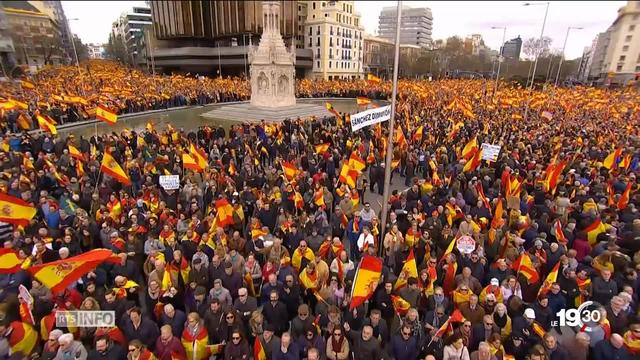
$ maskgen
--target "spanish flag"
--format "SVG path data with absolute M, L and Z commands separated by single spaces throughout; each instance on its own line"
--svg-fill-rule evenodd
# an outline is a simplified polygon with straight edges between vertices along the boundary
M 234 224 L 233 215 L 234 210 L 227 200 L 223 198 L 215 202 L 217 213 L 216 217 L 217 219 L 217 224 L 219 227 L 223 227 Z
M 31 120 L 28 116 L 23 113 L 20 113 L 17 118 L 16 123 L 22 130 L 29 130 L 31 129 L 33 125 Z
M 319 155 L 324 153 L 327 152 L 330 145 L 330 143 L 324 143 L 322 144 L 314 145 L 316 154 L 320 154 Z
M 318 206 L 319 207 L 324 207 L 326 206 L 324 200 L 324 194 L 322 190 L 314 192 L 314 199 L 313 197 L 314 204 Z
M 354 150 L 350 156 L 348 164 L 349 164 L 349 167 L 359 172 L 361 172 L 365 169 L 366 165 L 363 159 L 362 159 Z
M 41 129 L 50 133 L 53 135 L 57 135 L 57 128 L 55 127 L 55 123 L 50 117 L 38 114 L 37 113 L 36 118 Z
M 303 258 L 308 260 L 309 262 L 315 260 L 315 256 L 313 252 L 310 248 L 307 247 L 303 252 L 301 248 L 299 248 L 294 250 L 293 253 L 291 260 L 291 264 L 295 270 L 299 272 L 301 268 L 302 260 Z
M 298 209 L 302 209 L 304 206 L 304 200 L 302 196 L 299 192 L 295 191 L 293 196 L 294 206 Z
M 111 250 L 101 248 L 89 251 L 77 256 L 40 265 L 31 266 L 28 271 L 44 285 L 49 288 L 54 295 L 62 291 L 71 284 L 90 271 L 94 269 L 100 264 L 105 261 L 116 262 L 120 262 L 120 258 L 114 255 Z
M 382 260 L 376 257 L 365 255 L 361 260 L 356 272 L 352 287 L 350 309 L 350 311 L 362 304 L 371 297 L 376 288 L 382 273 Z
M 377 84 L 381 83 L 381 79 L 378 77 L 372 74 L 367 74 L 367 81 L 373 84 Z
M 567 239 L 562 229 L 562 225 L 559 220 L 560 219 L 556 220 L 551 230 L 552 235 L 553 235 L 560 244 L 567 244 Z
M 531 325 L 532 328 L 535 333 L 541 338 L 542 338 L 545 336 L 546 332 L 544 329 L 538 322 L 534 321 Z
M 409 254 L 406 259 L 401 271 L 400 275 L 397 279 L 394 285 L 394 290 L 399 290 L 407 285 L 407 280 L 411 277 L 418 279 L 417 264 L 414 255 L 413 248 L 411 248 Z
M 391 295 L 392 304 L 396 312 L 400 315 L 405 315 L 411 307 L 411 305 L 405 300 L 402 297 L 394 295 Z
M 24 79 L 20 80 L 21 87 L 25 89 L 29 89 L 31 90 L 35 88 L 35 84 L 31 81 L 27 79 Z
M 110 125 L 114 125 L 117 121 L 118 117 L 116 113 L 112 111 L 105 106 L 101 104 L 99 104 L 96 108 L 96 118 Z
M 471 159 L 478 150 L 477 136 L 474 136 L 464 147 L 462 151 L 462 157 L 467 160 Z
M 546 294 L 550 289 L 553 283 L 555 283 L 557 280 L 559 269 L 561 262 L 558 262 L 549 273 L 545 279 L 541 287 L 538 292 L 538 295 L 542 294 Z
M 520 273 L 524 275 L 527 279 L 529 284 L 535 284 L 539 279 L 539 275 L 534 265 L 533 264 L 531 259 L 527 252 L 524 252 L 521 256 L 517 258 L 515 262 L 512 264 L 512 268 L 516 273 Z
M 594 246 L 596 243 L 597 236 L 601 233 L 606 231 L 607 229 L 606 225 L 602 223 L 601 219 L 598 217 L 593 223 L 586 227 L 584 231 L 586 232 L 588 241 L 591 246 Z
M 418 127 L 414 133 L 412 138 L 413 140 L 413 142 L 419 142 L 422 138 L 423 137 L 424 125 L 423 127 L 422 125 Z
M 480 164 L 481 162 L 482 150 L 478 150 L 480 151 L 476 151 L 474 155 L 471 160 L 470 160 L 464 165 L 463 172 L 471 172 L 476 170 Z
M 102 159 L 101 166 L 101 171 L 115 179 L 119 182 L 125 185 L 131 185 L 131 181 L 126 173 L 122 168 L 108 152 L 105 152 Z
M 84 157 L 82 153 L 74 146 L 70 144 L 69 143 L 68 148 L 70 156 L 78 160 L 83 161 L 84 161 Z
M 214 349 L 208 345 L 208 335 L 206 327 L 200 327 L 198 333 L 194 335 L 192 335 L 188 328 L 184 328 L 181 339 L 182 344 L 186 351 L 187 358 L 191 360 L 202 360 L 207 359 L 211 356 Z M 217 345 L 211 345 L 212 347 Z
M 21 199 L 5 194 L 0 194 L 0 221 L 13 224 L 17 226 L 27 226 L 36 213 L 36 208 Z
M 204 170 L 204 169 L 200 167 L 196 160 L 189 154 L 187 153 L 183 153 L 182 156 L 183 167 L 189 169 L 196 170 L 194 171 L 200 172 Z
M 7 340 L 12 354 L 21 353 L 24 358 L 28 358 L 34 350 L 38 341 L 38 335 L 32 326 L 27 323 L 18 321 L 13 321 L 8 325 L 11 330 Z
M 262 344 L 260 340 L 259 336 L 256 336 L 254 344 L 254 360 L 267 360 L 267 358 L 266 353 Z
M 617 208 L 619 210 L 623 210 L 628 206 L 629 202 L 632 185 L 631 181 L 627 182 L 627 183 L 625 191 L 622 194 L 618 201 Z
M 357 103 L 357 105 L 367 105 L 371 103 L 371 100 L 369 98 L 365 97 L 358 96 L 356 99 Z
M 23 262 L 18 256 L 17 252 L 15 250 L 8 248 L 0 248 L 0 273 L 14 273 L 20 270 Z
M 625 347 L 630 354 L 636 356 L 640 356 L 640 334 L 636 335 L 634 333 L 632 330 L 628 330 L 623 336 L 624 344 Z
M 290 181 L 294 180 L 298 172 L 295 166 L 291 163 L 286 161 L 282 161 L 281 164 L 284 174 L 287 180 Z
M 347 163 L 343 163 L 339 176 L 339 181 L 353 188 L 355 188 L 358 175 L 358 171 L 351 169 Z
M 203 150 L 192 144 L 190 144 L 190 153 L 201 169 L 206 169 L 208 162 L 206 153 Z

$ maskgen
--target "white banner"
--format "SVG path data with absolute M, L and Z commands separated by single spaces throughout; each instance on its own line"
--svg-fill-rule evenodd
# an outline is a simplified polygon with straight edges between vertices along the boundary
M 368 126 L 378 123 L 390 120 L 391 116 L 391 105 L 387 105 L 387 106 L 370 109 L 356 114 L 351 115 L 350 119 L 352 128 L 352 132 Z
M 496 162 L 501 149 L 501 145 L 494 145 L 486 143 L 482 143 L 481 147 L 482 151 L 482 160 L 486 160 L 494 162 Z
M 166 190 L 175 190 L 179 188 L 180 181 L 179 179 L 179 175 L 162 175 L 160 176 L 159 177 L 159 182 L 160 186 L 164 188 Z

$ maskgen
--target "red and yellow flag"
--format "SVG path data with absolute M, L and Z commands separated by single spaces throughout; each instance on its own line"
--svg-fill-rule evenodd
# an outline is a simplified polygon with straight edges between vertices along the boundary
M 36 208 L 21 199 L 5 194 L 0 194 L 0 221 L 13 224 L 17 226 L 27 226 L 36 213 Z
M 84 155 L 74 146 L 70 144 L 69 143 L 68 148 L 70 156 L 78 160 L 83 161 L 84 161 Z
M 217 220 L 217 224 L 219 227 L 223 227 L 234 224 L 233 215 L 234 210 L 227 200 L 223 198 L 224 199 L 216 200 L 215 204 L 217 210 L 217 214 L 216 216 Z
M 117 121 L 118 117 L 116 113 L 109 109 L 105 106 L 101 104 L 96 107 L 96 119 L 100 120 L 110 125 L 114 125 Z
M 190 154 L 194 160 L 195 160 L 198 165 L 198 167 L 202 169 L 201 171 L 207 168 L 208 162 L 207 156 L 205 152 L 201 149 L 191 143 L 189 148 L 190 152 Z
M 550 289 L 553 283 L 555 283 L 557 280 L 559 269 L 561 262 L 558 262 L 549 273 L 545 279 L 543 283 L 538 292 L 538 295 L 542 294 L 546 294 Z
M 376 288 L 381 277 L 383 264 L 381 259 L 376 257 L 365 255 L 361 260 L 355 275 L 351 295 L 350 311 L 362 304 L 371 297 Z
M 55 123 L 50 117 L 37 114 L 36 117 L 39 127 L 44 131 L 51 133 L 52 135 L 56 135 L 57 133 L 57 129 L 55 125 Z
M 405 315 L 411 307 L 410 303 L 403 299 L 402 297 L 394 295 L 391 295 L 392 304 L 396 312 L 400 315 Z
M 8 248 L 0 248 L 0 273 L 14 273 L 20 270 L 21 266 L 23 262 L 18 256 L 17 252 L 15 250 Z
M 204 170 L 191 155 L 187 153 L 183 153 L 182 156 L 183 167 L 187 169 L 191 169 L 200 172 Z
M 357 105 L 367 105 L 371 103 L 371 100 L 369 98 L 365 97 L 358 96 L 356 99 L 357 103 Z
M 34 351 L 38 341 L 38 335 L 32 326 L 27 323 L 19 321 L 14 321 L 9 324 L 11 331 L 7 339 L 12 354 L 21 353 L 27 359 Z
M 315 151 L 318 154 L 322 154 L 328 151 L 329 147 L 330 147 L 330 143 L 321 143 L 323 144 L 314 145 Z
M 630 198 L 630 194 L 632 186 L 632 182 L 628 180 L 625 190 L 622 194 L 618 201 L 617 205 L 617 209 L 619 210 L 623 210 L 628 206 Z
M 23 113 L 20 113 L 17 118 L 16 122 L 20 129 L 25 130 L 30 130 L 33 125 L 31 120 L 28 116 Z
M 495 209 L 495 213 L 492 219 L 491 224 L 491 228 L 496 229 L 500 228 L 502 226 L 503 220 L 502 218 L 504 213 L 502 199 L 498 197 L 498 201 Z
M 368 75 L 367 73 L 367 81 L 372 84 L 377 84 L 381 83 L 381 79 L 378 77 L 374 75 L 369 73 Z
M 422 125 L 417 128 L 412 137 L 413 142 L 418 142 L 422 139 L 424 130 L 424 125 L 423 127 Z
M 21 81 L 20 79 L 20 83 L 22 87 L 22 88 L 27 89 L 33 89 L 35 88 L 35 84 L 30 80 L 26 79 L 22 79 Z
M 593 223 L 586 227 L 584 231 L 586 232 L 588 241 L 591 246 L 595 245 L 597 241 L 597 236 L 601 233 L 605 232 L 607 229 L 606 225 L 602 223 L 601 218 L 598 217 Z
M 406 260 L 402 268 L 401 272 L 394 285 L 394 290 L 399 290 L 407 285 L 407 280 L 411 277 L 418 279 L 418 274 L 416 261 L 414 255 L 413 248 L 411 248 Z
M 482 150 L 478 150 L 480 151 L 476 151 L 472 158 L 464 165 L 463 172 L 471 172 L 476 170 L 480 164 L 482 155 Z
M 350 156 L 348 163 L 349 167 L 359 172 L 361 172 L 365 169 L 366 165 L 364 161 L 358 154 L 356 151 L 353 151 Z
M 267 360 L 267 358 L 266 353 L 262 344 L 259 338 L 259 336 L 256 336 L 254 343 L 254 360 Z
M 122 168 L 108 152 L 105 152 L 101 163 L 101 171 L 115 179 L 119 182 L 125 185 L 131 185 L 131 181 L 126 173 Z
M 528 253 L 524 252 L 521 256 L 517 258 L 515 262 L 512 264 L 512 268 L 516 273 L 520 273 L 524 275 L 527 279 L 529 284 L 533 284 L 537 282 L 540 278 L 538 273 Z
M 281 163 L 284 174 L 287 180 L 290 181 L 294 180 L 297 175 L 298 172 L 295 166 L 291 163 L 286 161 L 282 161 Z
M 314 192 L 314 199 L 313 197 L 314 204 L 318 206 L 319 207 L 325 207 L 326 205 L 324 201 L 324 195 L 322 190 Z
M 52 294 L 57 294 L 86 274 L 94 269 L 100 264 L 105 261 L 119 262 L 120 258 L 114 255 L 111 250 L 101 248 L 92 250 L 77 256 L 40 265 L 31 266 L 28 271 L 44 285 L 51 290 Z
M 557 220 L 556 220 L 551 230 L 552 235 L 553 235 L 560 244 L 567 244 L 567 239 L 562 229 L 562 225 L 559 219 Z
M 474 136 L 464 147 L 462 151 L 462 157 L 467 160 L 471 159 L 478 150 L 477 136 Z
M 358 172 L 350 167 L 346 162 L 342 166 L 339 176 L 339 181 L 351 187 L 351 188 L 355 188 L 358 175 Z

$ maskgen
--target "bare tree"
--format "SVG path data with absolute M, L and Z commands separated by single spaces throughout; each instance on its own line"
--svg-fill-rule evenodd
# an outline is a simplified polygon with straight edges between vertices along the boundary
M 534 37 L 526 39 L 523 43 L 522 47 L 522 51 L 526 56 L 526 58 L 532 60 L 539 56 L 541 56 L 549 51 L 552 40 L 550 37 L 543 37 L 542 41 L 538 38 L 532 38 Z

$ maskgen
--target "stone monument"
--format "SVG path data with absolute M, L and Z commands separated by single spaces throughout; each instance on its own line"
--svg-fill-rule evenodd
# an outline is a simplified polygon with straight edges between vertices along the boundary
M 289 50 L 285 46 L 280 30 L 280 1 L 262 1 L 262 9 L 263 31 L 258 48 L 252 46 L 248 53 L 248 60 L 250 64 L 251 86 L 251 105 L 255 106 L 272 108 L 296 105 L 295 90 L 295 71 L 294 67 L 296 56 L 293 41 Z
M 293 41 L 290 48 L 286 49 L 280 30 L 281 10 L 280 1 L 262 1 L 262 12 L 263 30 L 258 47 L 250 46 L 247 52 L 250 65 L 251 91 L 251 101 L 232 104 L 216 104 L 214 109 L 200 115 L 205 119 L 214 121 L 223 120 L 245 122 L 258 122 L 263 120 L 273 122 L 288 119 L 305 119 L 313 117 L 333 116 L 324 106 L 313 103 L 315 99 L 305 99 L 296 104 L 295 89 L 295 69 L 296 53 Z

